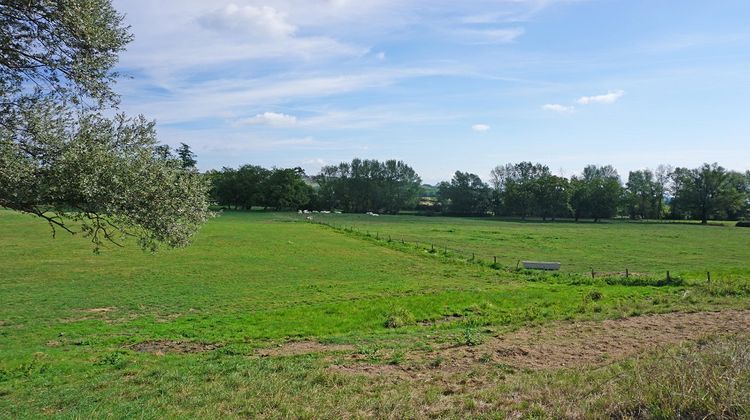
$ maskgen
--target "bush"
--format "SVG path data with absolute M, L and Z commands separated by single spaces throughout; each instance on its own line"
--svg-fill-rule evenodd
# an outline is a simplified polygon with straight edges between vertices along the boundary
M 598 301 L 602 299 L 603 295 L 601 291 L 597 290 L 590 290 L 586 296 L 586 299 L 592 301 Z
M 384 326 L 387 328 L 399 328 L 404 326 L 411 325 L 415 323 L 415 318 L 413 314 L 407 310 L 403 308 L 397 308 L 387 316 Z
M 736 223 L 736 227 L 750 227 L 750 221 L 741 221 Z

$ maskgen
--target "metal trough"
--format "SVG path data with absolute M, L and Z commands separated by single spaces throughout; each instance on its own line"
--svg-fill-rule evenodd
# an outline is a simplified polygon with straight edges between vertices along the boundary
M 562 263 L 556 262 L 550 262 L 528 261 L 524 261 L 522 262 L 524 269 L 551 270 L 559 270 Z

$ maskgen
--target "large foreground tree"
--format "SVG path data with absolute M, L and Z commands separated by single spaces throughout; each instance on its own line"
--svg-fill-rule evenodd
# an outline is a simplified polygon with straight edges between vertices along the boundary
M 106 240 L 116 243 L 124 236 L 135 236 L 144 248 L 155 249 L 159 243 L 174 247 L 186 245 L 195 231 L 208 217 L 207 184 L 201 175 L 170 154 L 157 144 L 153 123 L 142 117 L 130 118 L 120 115 L 113 118 L 104 117 L 117 103 L 118 97 L 111 87 L 119 75 L 113 71 L 119 53 L 132 38 L 118 13 L 107 0 L 3 0 L 0 4 L 0 206 L 38 216 L 48 221 L 53 229 L 88 235 L 97 249 Z

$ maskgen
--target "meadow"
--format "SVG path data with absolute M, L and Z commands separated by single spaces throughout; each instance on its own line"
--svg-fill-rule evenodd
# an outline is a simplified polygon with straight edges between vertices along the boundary
M 604 272 L 623 272 L 627 269 L 632 272 L 663 274 L 667 271 L 688 277 L 705 278 L 707 270 L 719 276 L 750 278 L 750 261 L 747 257 L 750 244 L 750 229 L 736 228 L 733 222 L 715 222 L 708 226 L 687 222 L 669 222 L 612 220 L 595 223 L 588 221 L 576 223 L 570 220 L 552 222 L 537 220 L 495 220 L 488 218 L 433 217 L 402 215 L 381 215 L 377 217 L 361 214 L 315 214 L 314 219 L 336 226 L 350 228 L 384 238 L 431 246 L 466 256 L 475 255 L 486 260 L 496 257 L 499 263 L 514 267 L 519 260 L 559 261 L 563 272 L 584 273 L 592 270 Z
M 550 416 L 601 413 L 636 413 L 647 402 L 660 410 L 672 405 L 747 414 L 747 346 L 743 330 L 750 305 L 750 230 L 686 225 L 533 223 L 395 216 L 315 215 L 379 233 L 378 238 L 308 222 L 298 214 L 227 212 L 207 223 L 189 248 L 146 254 L 129 242 L 123 249 L 111 245 L 95 256 L 86 238 L 58 234 L 55 239 L 40 219 L 0 210 L 0 414 L 11 417 L 61 416 L 166 417 L 202 416 L 271 417 L 500 416 L 510 414 Z M 728 316 L 706 324 L 697 346 L 679 332 L 705 318 L 673 319 L 674 341 L 666 341 L 661 352 L 615 357 L 611 347 L 592 364 L 565 358 L 560 366 L 526 366 L 521 353 L 493 347 L 504 337 L 551 326 L 584 325 L 593 330 L 602 324 L 615 334 L 623 324 L 603 324 L 674 312 L 720 311 Z M 678 400 L 659 397 L 659 390 L 638 384 L 650 378 L 635 373 L 650 372 L 668 382 L 690 386 L 671 373 L 687 363 L 711 376 L 726 359 L 738 364 L 739 380 L 714 387 L 724 391 L 697 404 L 687 392 Z M 532 273 L 478 263 L 387 240 L 383 237 L 425 240 L 488 255 L 497 253 L 510 263 L 517 259 L 554 259 L 563 261 L 567 274 Z M 615 281 L 581 275 L 591 264 L 612 271 L 628 265 L 633 271 L 656 272 L 674 267 L 678 281 L 672 283 Z M 678 274 L 702 272 L 708 268 L 718 273 L 712 282 Z M 728 340 L 714 335 L 722 325 L 738 329 Z M 574 395 L 561 404 L 564 392 Z

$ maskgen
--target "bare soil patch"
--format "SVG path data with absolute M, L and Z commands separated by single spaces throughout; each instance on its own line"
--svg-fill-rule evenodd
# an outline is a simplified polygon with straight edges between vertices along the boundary
M 437 374 L 449 374 L 467 372 L 487 364 L 501 364 L 511 369 L 548 369 L 601 366 L 665 346 L 716 335 L 750 333 L 750 311 L 731 311 L 717 312 L 673 313 L 641 316 L 615 320 L 576 322 L 558 322 L 534 328 L 526 328 L 510 333 L 493 337 L 479 346 L 447 346 L 428 352 L 415 352 L 407 354 L 399 366 L 360 363 L 353 354 L 350 363 L 330 367 L 335 371 L 376 376 L 397 374 L 401 378 L 420 379 Z
M 419 321 L 418 324 L 422 326 L 428 327 L 440 324 L 448 323 L 460 320 L 463 318 L 463 315 L 457 314 L 453 314 L 444 316 L 435 320 L 431 320 Z
M 163 355 L 169 353 L 196 353 L 214 350 L 221 347 L 221 344 L 180 341 L 164 340 L 154 340 L 135 344 L 129 347 L 131 349 L 138 352 L 144 352 L 159 355 Z
M 353 351 L 355 347 L 350 345 L 328 344 L 324 344 L 313 341 L 298 341 L 296 342 L 290 342 L 282 344 L 274 348 L 261 349 L 257 351 L 257 354 L 262 357 L 279 356 L 291 356 L 318 353 L 323 353 L 339 351 Z
M 116 308 L 114 307 L 99 307 L 101 308 L 96 308 L 80 309 L 81 312 L 88 313 L 95 313 L 93 314 L 100 313 L 105 313 L 110 312 L 116 310 Z

